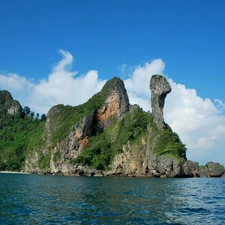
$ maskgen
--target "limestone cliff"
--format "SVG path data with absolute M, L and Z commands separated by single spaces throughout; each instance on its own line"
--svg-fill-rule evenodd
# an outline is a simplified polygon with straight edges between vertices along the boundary
M 165 77 L 164 77 L 160 75 L 154 75 L 151 77 L 150 84 L 151 96 L 151 100 L 152 112 L 154 117 L 154 121 L 157 125 L 158 129 L 162 129 L 164 127 L 165 123 L 164 124 L 163 110 L 166 96 L 171 92 L 171 87 Z

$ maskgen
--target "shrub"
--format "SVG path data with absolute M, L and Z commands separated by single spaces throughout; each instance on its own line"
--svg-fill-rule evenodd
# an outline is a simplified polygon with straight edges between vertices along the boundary
M 56 162 L 60 160 L 61 158 L 61 154 L 59 150 L 54 153 L 53 161 Z
M 50 162 L 50 156 L 49 155 L 45 156 L 42 154 L 41 155 L 38 161 L 38 162 L 40 169 L 45 169 L 49 168 Z
M 164 154 L 169 154 L 179 158 L 181 157 L 186 158 L 186 148 L 184 144 L 181 141 L 177 133 L 173 132 L 171 128 L 167 125 L 166 129 L 158 131 L 157 140 L 158 144 L 157 144 L 155 149 L 154 150 L 157 156 Z

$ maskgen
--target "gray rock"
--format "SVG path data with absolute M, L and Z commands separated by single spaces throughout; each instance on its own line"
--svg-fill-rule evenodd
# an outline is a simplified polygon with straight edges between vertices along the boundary
M 206 166 L 199 166 L 199 169 L 197 173 L 196 174 L 197 177 L 209 177 L 208 170 Z
M 21 105 L 19 104 L 20 103 L 14 100 L 11 104 L 7 110 L 7 113 L 11 115 L 15 115 L 21 112 Z
M 165 77 L 164 77 L 160 75 L 153 75 L 151 78 L 150 83 L 151 97 L 151 101 L 152 113 L 154 117 L 154 121 L 157 125 L 158 129 L 162 129 L 165 126 L 163 114 L 163 110 L 165 102 L 165 97 L 166 99 L 167 94 L 171 92 L 171 87 Z
M 197 177 L 197 173 L 199 169 L 198 162 L 189 161 L 185 161 L 183 167 L 184 173 L 186 178 L 187 177 Z
M 210 162 L 209 161 L 206 165 L 207 169 L 208 169 L 208 173 L 210 177 L 221 177 L 224 173 L 224 166 L 218 163 Z
M 21 113 L 22 112 L 22 108 L 19 102 L 13 99 L 10 92 L 9 92 L 5 90 L 1 91 L 0 92 L 0 111 L 3 111 L 1 112 L 6 113 L 12 115 L 16 115 Z
M 148 166 L 149 171 L 147 171 L 148 173 L 153 175 L 155 177 L 162 177 L 162 178 L 166 177 L 170 178 L 177 177 L 187 177 L 187 173 L 186 175 L 184 172 L 184 165 L 186 161 L 185 161 L 182 159 L 176 159 L 169 156 L 163 155 L 149 161 Z M 193 176 L 193 174 L 191 172 L 188 176 Z

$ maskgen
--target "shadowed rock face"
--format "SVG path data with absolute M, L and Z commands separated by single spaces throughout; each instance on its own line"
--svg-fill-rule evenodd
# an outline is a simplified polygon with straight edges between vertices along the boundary
M 151 97 L 151 101 L 152 113 L 154 117 L 154 121 L 157 125 L 158 129 L 162 129 L 164 127 L 165 123 L 164 122 L 163 111 L 166 95 L 171 92 L 171 87 L 166 78 L 160 75 L 153 75 L 151 78 L 150 83 Z

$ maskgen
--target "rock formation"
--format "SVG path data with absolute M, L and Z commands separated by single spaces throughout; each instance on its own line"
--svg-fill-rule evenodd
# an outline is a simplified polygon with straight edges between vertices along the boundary
M 154 117 L 154 121 L 157 125 L 158 129 L 162 129 L 164 127 L 165 123 L 164 122 L 163 111 L 166 95 L 171 92 L 171 87 L 168 82 L 163 76 L 159 75 L 153 75 L 151 78 L 150 82 L 151 98 L 152 113 Z
M 19 102 L 13 99 L 10 93 L 11 92 L 9 92 L 5 90 L 1 91 L 0 92 L 0 106 L 1 112 L 3 109 L 3 113 L 6 113 L 12 115 L 20 114 L 22 110 L 22 108 Z
M 100 128 L 108 127 L 111 124 L 112 120 L 114 121 L 119 119 L 123 114 L 129 111 L 129 101 L 126 89 L 125 90 L 124 84 L 122 80 L 118 78 L 112 78 L 114 79 L 109 82 L 114 84 L 106 91 L 108 92 L 108 96 L 104 96 L 106 97 L 106 99 L 102 105 L 97 111 L 96 116 L 96 120 L 98 121 L 98 125 L 100 125 Z M 104 86 L 103 90 L 110 85 L 106 83 L 105 88 Z
M 224 166 L 219 164 L 220 163 L 209 162 L 204 166 L 199 166 L 199 169 L 196 174 L 199 177 L 220 177 L 224 174 L 225 170 L 224 172 Z
M 28 148 L 24 150 L 26 157 L 24 162 L 25 166 L 24 171 L 34 173 L 44 173 L 70 175 L 97 176 L 124 176 L 147 177 L 219 177 L 224 176 L 224 167 L 217 163 L 210 162 L 203 166 L 199 166 L 197 162 L 192 162 L 186 159 L 186 150 L 185 146 L 181 141 L 178 135 L 164 122 L 163 111 L 166 95 L 171 91 L 171 87 L 165 78 L 160 75 L 154 75 L 151 79 L 150 84 L 152 107 L 152 113 L 143 111 L 138 105 L 130 106 L 128 96 L 122 80 L 118 78 L 114 78 L 106 83 L 100 92 L 96 94 L 85 103 L 79 106 L 71 106 L 57 105 L 51 108 L 48 113 L 46 122 L 35 120 L 36 124 L 41 123 L 36 130 L 32 128 L 32 136 L 30 140 L 25 140 L 30 144 Z M 21 112 L 21 107 L 17 101 L 13 100 L 10 93 L 4 91 L 0 93 L 0 109 L 3 110 L 6 117 Z M 18 126 L 23 123 L 22 120 L 30 121 L 22 116 L 20 123 L 15 124 Z M 18 130 L 13 128 L 15 132 Z

